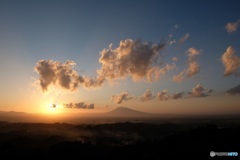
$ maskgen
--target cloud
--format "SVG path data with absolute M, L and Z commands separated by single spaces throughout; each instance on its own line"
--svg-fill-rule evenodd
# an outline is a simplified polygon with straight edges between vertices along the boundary
M 188 33 L 187 32 L 184 36 L 179 39 L 179 43 L 182 44 L 190 37 L 190 34 Z
M 180 92 L 171 94 L 166 90 L 164 90 L 158 93 L 158 98 L 160 101 L 164 101 L 171 100 L 169 99 L 175 100 L 183 98 L 198 97 L 206 97 L 210 95 L 213 91 L 214 90 L 204 88 L 201 84 L 197 84 L 196 86 L 192 88 L 192 92 L 188 92 L 188 94 L 189 96 L 186 95 L 186 92 Z
M 111 100 L 118 104 L 120 104 L 124 101 L 127 101 L 133 99 L 133 96 L 129 95 L 129 93 L 127 92 L 122 92 L 122 93 L 114 95 L 111 97 Z
M 155 98 L 155 97 L 150 90 L 147 90 L 140 98 L 140 100 L 144 102 L 149 101 Z
M 188 76 L 186 77 L 191 77 L 196 74 L 200 72 L 200 66 L 197 60 L 196 56 L 201 55 L 199 54 L 203 51 L 199 50 L 198 50 L 192 47 L 193 48 L 190 48 L 186 51 L 188 59 L 187 62 L 188 67 L 189 68 L 185 69 L 177 75 L 175 76 L 173 76 L 172 80 L 176 82 L 182 82 L 184 78 L 184 75 Z
M 196 56 L 200 54 L 201 52 L 201 51 L 194 48 L 189 48 L 187 52 L 188 54 L 187 53 L 188 57 L 188 69 L 186 71 L 187 76 L 190 77 L 193 75 L 197 74 L 199 72 L 200 68 L 199 69 L 199 64 L 196 59 Z
M 43 91 L 43 92 L 47 91 L 49 85 L 53 84 L 67 90 L 73 91 L 77 90 L 80 85 L 82 85 L 87 88 L 100 86 L 102 85 L 104 81 L 104 77 L 98 76 L 97 78 L 85 77 L 79 76 L 77 72 L 73 69 L 75 65 L 76 65 L 74 61 L 69 60 L 64 63 L 58 62 L 60 61 L 46 60 L 41 60 L 36 63 L 35 70 L 40 76 L 39 79 L 40 85 Z
M 175 29 L 179 29 L 177 28 L 181 27 L 177 24 L 175 24 L 174 27 Z
M 180 92 L 178 93 L 172 94 L 171 96 L 172 100 L 173 98 L 174 100 L 183 98 L 184 94 L 184 92 Z
M 63 88 L 68 89 L 72 91 L 76 89 L 78 86 L 78 77 L 77 73 L 73 68 L 75 65 L 76 64 L 72 61 L 66 61 L 65 63 L 57 62 L 59 61 L 45 60 L 40 60 L 40 61 L 36 63 L 35 70 L 40 76 L 39 81 L 40 81 L 40 85 L 43 91 L 47 91 L 48 86 L 51 84 L 56 84 Z
M 240 85 L 236 86 L 226 91 L 226 93 L 230 94 L 231 95 L 240 95 Z
M 169 70 L 173 70 L 176 66 L 173 64 L 168 64 L 160 63 L 163 65 L 159 65 L 157 61 L 158 61 L 161 52 L 165 46 L 165 43 L 153 43 L 143 42 L 140 40 L 135 40 L 128 39 L 120 41 L 120 45 L 113 50 L 111 44 L 108 49 L 103 49 L 100 53 L 99 63 L 101 64 L 101 68 L 96 71 L 97 75 L 96 77 L 91 77 L 78 75 L 77 71 L 74 70 L 75 62 L 69 60 L 64 63 L 58 61 L 48 60 L 41 60 L 36 63 L 35 70 L 39 75 L 39 83 L 43 91 L 44 92 L 48 90 L 49 85 L 54 85 L 67 90 L 74 91 L 78 89 L 81 86 L 88 88 L 92 88 L 101 86 L 107 80 L 111 81 L 116 79 L 123 78 L 130 76 L 134 82 L 135 81 L 144 80 L 148 82 L 156 81 L 166 74 Z
M 227 26 L 226 24 L 225 28 L 229 34 L 230 33 L 235 32 L 240 25 L 240 19 L 235 22 L 231 22 L 227 23 Z
M 239 58 L 236 54 L 236 52 L 232 46 L 229 46 L 222 56 L 221 59 L 224 66 L 225 67 L 224 76 L 228 76 L 233 75 L 239 76 L 240 75 L 239 71 L 240 65 L 240 56 Z
M 177 57 L 173 57 L 172 60 L 173 61 L 175 62 L 179 60 L 178 59 Z
M 160 101 L 165 101 L 169 99 L 170 97 L 167 92 L 169 91 L 166 90 L 162 90 L 164 91 L 159 92 L 157 96 Z
M 150 82 L 157 80 L 162 76 L 165 75 L 168 70 L 174 69 L 175 66 L 167 64 L 161 69 L 157 63 L 157 59 L 159 58 L 160 51 L 165 47 L 165 43 L 158 43 L 160 44 L 154 43 L 143 42 L 140 40 L 134 40 L 128 39 L 120 41 L 119 47 L 113 49 L 111 44 L 108 49 L 105 49 L 100 52 L 101 56 L 99 62 L 103 66 L 96 72 L 107 79 L 112 79 L 125 78 L 129 75 L 133 81 L 137 81 L 145 79 Z
M 80 102 L 78 103 L 71 103 L 63 104 L 64 108 L 73 109 L 71 108 L 82 109 L 94 109 L 94 104 L 88 104 L 84 102 Z
M 170 46 L 174 44 L 175 42 L 176 44 L 176 40 L 174 39 L 172 40 L 170 40 L 169 44 Z
M 192 92 L 189 92 L 189 95 L 192 97 L 205 97 L 209 96 L 209 95 L 212 91 L 213 90 L 208 90 L 201 85 L 202 84 L 197 84 L 193 89 L 192 87 Z
M 178 74 L 179 75 L 173 76 L 172 80 L 175 82 L 182 82 L 184 78 L 184 73 L 185 75 L 186 70 L 183 70 L 183 71 Z
M 195 57 L 196 56 L 200 54 L 201 52 L 201 51 L 196 49 L 192 47 L 188 49 L 186 53 L 188 53 L 188 56 L 190 60 L 193 60 Z
M 176 67 L 175 64 L 170 64 L 172 65 L 166 64 L 164 67 L 159 69 L 160 68 L 154 67 L 150 69 L 149 70 L 147 73 L 147 80 L 150 82 L 155 81 L 159 79 L 160 79 L 161 74 L 162 75 L 165 75 L 168 71 L 174 69 Z
M 199 67 L 199 63 L 195 61 L 193 62 L 189 62 L 188 66 L 189 64 L 189 66 L 187 70 L 186 71 L 187 76 L 190 77 L 200 72 L 198 71 L 200 70 Z
M 166 90 L 164 90 L 158 93 L 158 99 L 161 101 L 166 101 L 170 99 L 176 100 L 177 99 L 183 98 L 184 94 L 184 92 L 181 92 L 173 94 L 168 94 L 168 91 Z

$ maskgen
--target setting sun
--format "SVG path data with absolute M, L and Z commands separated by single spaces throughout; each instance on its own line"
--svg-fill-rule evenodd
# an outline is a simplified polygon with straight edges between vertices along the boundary
M 59 104 L 51 103 L 49 103 L 45 106 L 44 107 L 43 113 L 46 114 L 58 114 L 62 113 L 62 106 Z

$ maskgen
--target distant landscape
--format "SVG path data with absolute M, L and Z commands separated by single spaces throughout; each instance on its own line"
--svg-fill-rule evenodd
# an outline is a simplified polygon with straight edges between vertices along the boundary
M 34 159 L 73 159 L 76 157 L 89 158 L 118 159 L 159 159 L 159 157 L 177 158 L 182 157 L 190 157 L 205 158 L 209 158 L 210 151 L 224 151 L 228 152 L 233 151 L 239 153 L 240 143 L 240 120 L 239 116 L 235 116 L 223 117 L 219 116 L 213 117 L 171 117 L 159 117 L 157 115 L 140 112 L 126 108 L 120 107 L 110 112 L 104 113 L 95 119 L 89 116 L 88 121 L 92 119 L 91 123 L 81 123 L 85 121 L 80 119 L 80 123 L 68 123 L 64 122 L 44 123 L 36 122 L 27 122 L 32 115 L 31 114 L 12 112 L 1 112 L 0 133 L 0 157 Z M 11 121 L 2 121 L 12 117 L 16 117 Z M 17 122 L 20 118 L 23 122 Z M 76 122 L 76 118 L 71 120 Z

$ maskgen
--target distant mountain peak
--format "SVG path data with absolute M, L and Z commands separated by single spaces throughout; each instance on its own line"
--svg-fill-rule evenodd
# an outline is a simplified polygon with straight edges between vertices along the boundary
M 141 117 L 152 116 L 153 114 L 143 112 L 139 111 L 126 107 L 120 106 L 122 107 L 119 107 L 109 112 L 105 113 L 107 116 L 122 117 Z
M 136 111 L 127 107 L 121 106 L 116 108 L 112 111 Z

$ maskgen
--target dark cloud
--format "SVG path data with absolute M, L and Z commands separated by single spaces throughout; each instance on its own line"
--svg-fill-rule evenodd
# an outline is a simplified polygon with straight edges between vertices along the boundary
M 155 98 L 155 97 L 150 90 L 147 90 L 140 98 L 140 100 L 144 102 L 149 101 Z
M 200 84 L 197 84 L 193 89 L 192 87 L 192 92 L 189 92 L 189 95 L 192 97 L 205 97 L 209 96 L 209 95 L 212 91 L 213 90 L 209 90 L 205 88 Z
M 175 100 L 175 99 L 179 99 L 183 98 L 184 94 L 184 92 L 181 92 L 177 93 L 173 94 L 172 93 L 171 98 Z
M 240 95 L 240 85 L 236 86 L 226 91 L 226 93 L 230 94 L 231 95 Z
M 166 90 L 164 90 L 158 93 L 158 99 L 161 101 L 166 101 L 170 99 L 174 99 L 174 100 L 178 99 L 183 98 L 184 94 L 184 92 L 181 92 L 173 94 L 168 94 L 168 91 Z
M 84 102 L 81 102 L 77 103 L 70 103 L 64 104 L 62 105 L 66 108 L 73 109 L 71 108 L 82 109 L 94 109 L 94 104 L 88 104 Z
M 114 95 L 111 97 L 111 100 L 118 104 L 120 104 L 124 101 L 127 101 L 133 99 L 134 97 L 128 94 L 130 93 L 126 92 L 122 92 L 122 93 Z
M 236 52 L 232 46 L 229 46 L 222 56 L 221 59 L 224 66 L 225 67 L 224 76 L 228 76 L 233 75 L 240 76 L 239 67 L 240 69 L 240 57 L 236 55 Z

